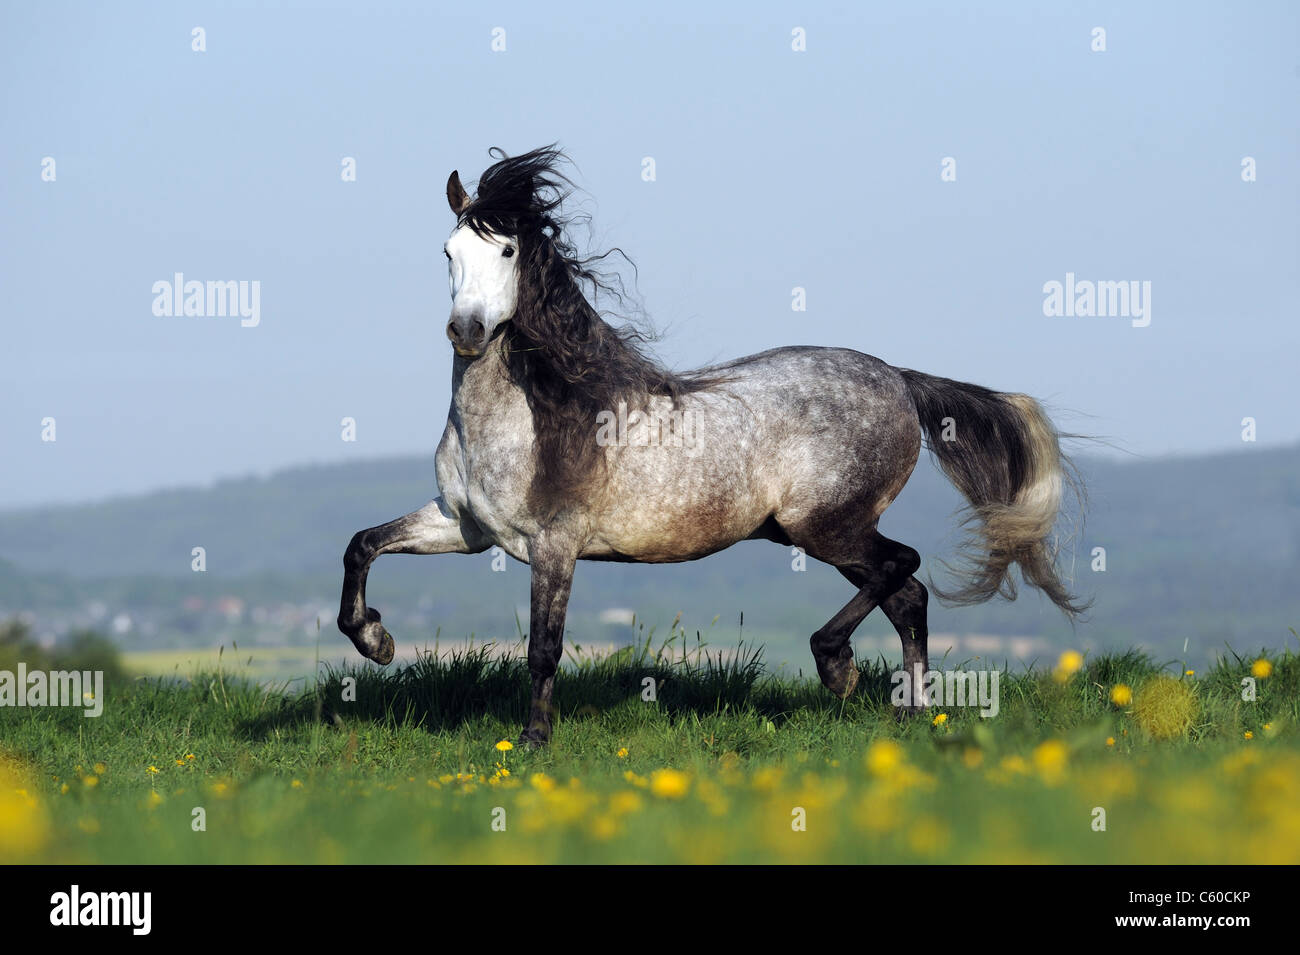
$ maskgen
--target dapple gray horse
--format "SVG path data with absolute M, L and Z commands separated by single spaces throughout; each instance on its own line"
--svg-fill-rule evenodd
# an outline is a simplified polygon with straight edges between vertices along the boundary
M 917 550 L 881 535 L 877 522 L 911 476 L 925 437 L 939 465 L 969 502 L 975 549 L 959 590 L 938 595 L 963 603 L 1016 594 L 1011 564 L 1070 616 L 1081 610 L 1058 576 L 1050 540 L 1068 473 L 1055 428 L 1034 399 L 897 368 L 855 350 L 814 347 L 783 347 L 695 372 L 672 373 L 645 355 L 636 332 L 606 323 L 583 292 L 609 290 L 607 280 L 569 242 L 559 209 L 571 182 L 556 169 L 564 156 L 551 146 L 511 158 L 498 151 L 471 199 L 453 171 L 446 193 L 457 222 L 446 245 L 452 306 L 446 331 L 454 349 L 451 407 L 435 461 L 440 497 L 402 518 L 356 533 L 346 551 L 339 626 L 364 656 L 383 665 L 393 660 L 394 641 L 364 597 L 368 569 L 380 554 L 479 553 L 495 545 L 532 568 L 527 658 L 532 681 L 531 713 L 521 743 L 544 744 L 552 734 L 552 697 L 575 562 L 581 559 L 657 563 L 695 560 L 747 539 L 775 540 L 835 566 L 858 590 L 810 640 L 819 675 L 830 692 L 847 698 L 859 680 L 850 638 L 867 613 L 880 606 L 901 637 L 905 672 L 927 669 L 927 588 L 914 576 L 921 564 Z

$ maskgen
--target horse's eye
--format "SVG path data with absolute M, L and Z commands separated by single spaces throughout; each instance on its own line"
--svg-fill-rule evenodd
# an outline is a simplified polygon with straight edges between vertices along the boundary
M 502 256 L 506 258 L 512 257 L 515 253 L 515 248 L 506 245 L 503 249 Z

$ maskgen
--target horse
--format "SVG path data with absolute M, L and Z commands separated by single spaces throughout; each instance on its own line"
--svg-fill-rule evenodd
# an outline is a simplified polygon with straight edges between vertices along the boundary
M 793 547 L 836 568 L 857 591 L 809 640 L 819 678 L 832 694 L 847 699 L 859 680 L 850 638 L 863 619 L 878 606 L 900 635 L 905 673 L 927 671 L 927 588 L 916 575 L 922 562 L 916 549 L 880 534 L 878 520 L 908 482 L 924 445 L 966 500 L 970 535 L 956 590 L 934 592 L 955 605 L 1017 595 L 1012 565 L 1071 619 L 1084 608 L 1059 577 L 1051 537 L 1072 472 L 1061 448 L 1061 435 L 1036 399 L 896 367 L 854 349 L 804 346 L 782 347 L 694 371 L 672 372 L 647 353 L 647 336 L 632 323 L 611 324 L 587 298 L 621 290 L 598 265 L 604 255 L 579 256 L 562 206 L 575 187 L 554 144 L 512 157 L 496 147 L 472 199 L 453 170 L 445 191 L 456 224 L 444 246 L 452 301 L 446 331 L 453 350 L 450 412 L 434 459 L 439 496 L 406 516 L 355 533 L 346 549 L 338 626 L 365 658 L 386 665 L 394 659 L 395 641 L 364 596 L 369 568 L 381 554 L 476 554 L 495 546 L 530 567 L 531 587 L 527 655 L 532 701 L 520 745 L 545 745 L 553 734 L 553 693 L 575 565 L 580 560 L 656 563 L 697 560 L 743 540 L 762 539 Z

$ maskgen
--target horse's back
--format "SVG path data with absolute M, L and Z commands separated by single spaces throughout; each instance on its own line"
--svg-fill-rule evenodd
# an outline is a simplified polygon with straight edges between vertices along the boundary
M 774 449 L 774 471 L 781 477 L 782 499 L 777 514 L 783 524 L 842 500 L 850 507 L 868 506 L 859 519 L 876 519 L 901 490 L 916 464 L 921 445 L 920 427 L 912 397 L 899 370 L 880 359 L 852 349 L 809 346 L 795 346 L 769 350 L 720 367 L 735 369 L 734 387 L 760 409 L 757 416 Z

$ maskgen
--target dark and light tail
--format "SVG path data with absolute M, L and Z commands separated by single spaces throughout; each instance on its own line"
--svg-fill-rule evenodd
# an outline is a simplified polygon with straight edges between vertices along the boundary
M 1067 590 L 1055 566 L 1056 549 L 1049 540 L 1060 510 L 1064 485 L 1077 483 L 1061 451 L 1058 432 L 1037 401 L 1027 395 L 1002 393 L 978 386 L 900 368 L 915 405 L 927 443 L 940 468 L 971 504 L 967 521 L 973 531 L 965 567 L 957 568 L 963 586 L 947 593 L 934 587 L 937 596 L 955 603 L 977 603 L 999 594 L 1014 600 L 1017 585 L 1009 571 L 1017 563 L 1026 582 L 1042 591 L 1071 618 L 1087 607 Z

